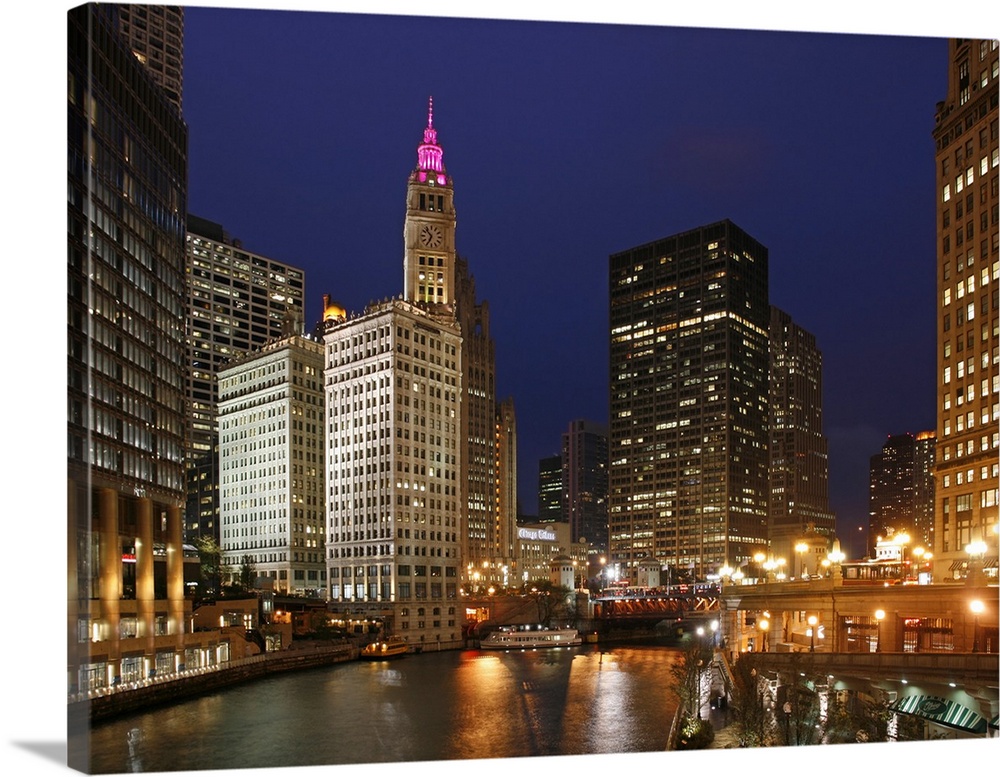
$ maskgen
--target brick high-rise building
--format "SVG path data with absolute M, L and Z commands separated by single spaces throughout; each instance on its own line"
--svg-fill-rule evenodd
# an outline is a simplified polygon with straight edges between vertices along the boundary
M 1000 267 L 998 260 L 998 53 L 997 40 L 953 39 L 948 44 L 948 76 L 946 96 L 937 104 L 933 135 L 936 146 L 937 286 L 937 461 L 935 472 L 934 578 L 939 579 L 962 577 L 984 565 L 995 580 L 997 570 L 997 484 L 1000 472 L 998 423 L 1000 419 Z
M 637 561 L 649 555 L 681 572 L 701 579 L 725 565 L 738 566 L 767 545 L 769 440 L 768 429 L 769 315 L 767 249 L 727 219 L 610 256 L 610 441 L 609 534 L 611 559 L 635 582 Z

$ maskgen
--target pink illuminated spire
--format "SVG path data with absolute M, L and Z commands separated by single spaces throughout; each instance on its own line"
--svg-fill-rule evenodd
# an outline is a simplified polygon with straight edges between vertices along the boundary
M 443 158 L 443 151 L 437 142 L 437 133 L 433 126 L 433 98 L 429 97 L 428 122 L 423 135 L 423 142 L 418 148 L 418 169 L 440 173 L 444 173 Z

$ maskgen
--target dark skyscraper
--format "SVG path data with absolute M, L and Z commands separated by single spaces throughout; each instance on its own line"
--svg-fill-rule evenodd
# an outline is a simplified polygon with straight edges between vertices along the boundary
M 608 548 L 607 498 L 608 478 L 608 426 L 584 420 L 572 421 L 567 431 L 562 436 L 561 472 L 562 476 L 562 500 L 566 518 L 570 524 L 572 543 L 585 539 L 590 550 L 598 554 L 606 553 Z
M 725 564 L 740 566 L 766 545 L 768 513 L 768 332 L 770 320 L 767 249 L 727 219 L 610 256 L 610 470 L 609 517 L 611 558 L 635 580 L 637 561 L 648 556 L 702 578 Z
M 539 462 L 538 487 L 538 521 L 543 522 L 560 522 L 565 520 L 562 499 L 562 455 L 556 455 L 543 458 Z
M 794 323 L 789 314 L 772 306 L 770 330 L 770 497 L 768 530 L 771 552 L 776 557 L 793 558 L 795 543 L 809 530 L 832 537 L 835 533 L 835 516 L 829 509 L 828 486 L 828 447 L 822 424 L 822 357 L 813 335 Z

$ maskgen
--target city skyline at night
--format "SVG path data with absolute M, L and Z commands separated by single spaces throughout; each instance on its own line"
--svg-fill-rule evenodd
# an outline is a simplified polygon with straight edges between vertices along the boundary
M 192 8 L 187 17 L 185 114 L 191 131 L 190 210 L 225 223 L 248 247 L 305 268 L 310 281 L 305 304 L 307 321 L 319 319 L 321 294 L 327 293 L 353 313 L 370 301 L 398 295 L 400 187 L 397 170 L 407 166 L 414 120 L 431 94 L 435 100 L 435 120 L 457 187 L 457 250 L 470 261 L 480 296 L 489 301 L 497 356 L 497 394 L 514 396 L 519 416 L 519 459 L 524 473 L 557 448 L 560 431 L 573 416 L 607 420 L 607 261 L 614 251 L 724 218 L 734 219 L 769 247 L 771 299 L 815 335 L 825 363 L 824 429 L 830 440 L 831 503 L 843 534 L 866 521 L 867 459 L 887 433 L 933 426 L 933 317 L 927 306 L 933 298 L 933 166 L 898 161 L 931 158 L 932 106 L 944 92 L 945 39 L 343 15 L 321 15 Z M 408 41 L 429 38 L 448 43 L 416 70 L 399 66 Z M 526 512 L 534 512 L 534 489 L 522 474 L 519 494 Z M 335 48 L 318 45 L 326 37 L 342 42 Z M 517 45 L 519 58 L 501 56 Z
M 947 90 L 948 35 L 996 37 L 995 30 L 976 29 L 980 3 L 964 18 L 917 9 L 898 20 L 865 7 L 787 18 L 765 8 L 757 30 L 743 7 L 717 8 L 666 18 L 664 11 L 595 11 L 572 22 L 526 20 L 537 13 L 565 19 L 565 9 L 493 9 L 490 19 L 403 16 L 426 10 L 399 4 L 304 3 L 304 12 L 223 2 L 186 7 L 183 116 L 187 135 L 187 211 L 221 224 L 250 251 L 306 270 L 305 329 L 323 317 L 325 294 L 355 317 L 370 303 L 400 296 L 406 181 L 429 96 L 456 191 L 457 253 L 487 308 L 496 354 L 496 396 L 516 407 L 519 496 L 526 513 L 535 512 L 538 461 L 558 451 L 560 436 L 572 418 L 608 423 L 609 377 L 608 265 L 615 252 L 730 218 L 769 248 L 771 301 L 815 337 L 823 359 L 823 432 L 829 440 L 830 505 L 849 554 L 863 551 L 860 528 L 867 525 L 869 458 L 888 436 L 934 428 L 936 416 L 937 196 L 934 150 L 935 107 Z M 25 188 L 15 202 L 15 254 L 31 259 L 49 234 L 56 206 L 65 221 L 65 161 L 48 134 L 65 143 L 65 61 L 45 57 L 20 34 L 6 72 L 31 71 L 11 79 L 11 106 L 45 105 L 42 119 L 18 122 L 14 179 Z M 52 710 L 66 697 L 62 627 L 57 639 L 36 647 L 14 686 L 20 705 L 7 757 L 33 774 L 64 770 L 65 724 Z M 8 477 L 41 495 L 55 437 L 36 425 L 54 412 L 63 435 L 61 375 L 50 399 L 46 380 L 32 386 L 30 411 L 17 413 L 11 454 L 22 466 Z M 19 520 L 8 544 L 19 557 L 35 556 L 38 520 Z M 9 359 L 32 365 L 57 332 L 17 339 Z M 66 7 L 38 21 L 16 19 L 7 29 L 65 32 Z M 15 295 L 15 318 L 41 320 L 35 295 Z M 22 491 L 14 512 L 47 519 L 43 501 Z M 38 262 L 39 284 L 66 282 L 46 258 Z M 17 579 L 35 581 L 41 568 L 37 560 L 16 562 Z M 763 767 L 769 752 L 740 751 L 740 763 Z M 937 750 L 937 754 L 973 753 L 977 742 Z M 659 765 L 648 756 L 630 756 L 624 764 Z M 442 774 L 468 767 L 456 762 L 437 766 Z M 467 9 L 445 3 L 440 12 L 465 15 Z

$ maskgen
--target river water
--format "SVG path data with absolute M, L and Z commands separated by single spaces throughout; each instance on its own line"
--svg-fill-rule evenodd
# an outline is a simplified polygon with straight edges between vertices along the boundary
M 280 675 L 227 689 L 219 693 L 96 725 L 91 736 L 91 772 L 104 773 L 263 767 L 663 751 L 677 702 L 670 670 L 679 653 L 662 645 L 625 645 L 528 651 L 452 651 L 414 655 L 390 662 L 354 662 Z

